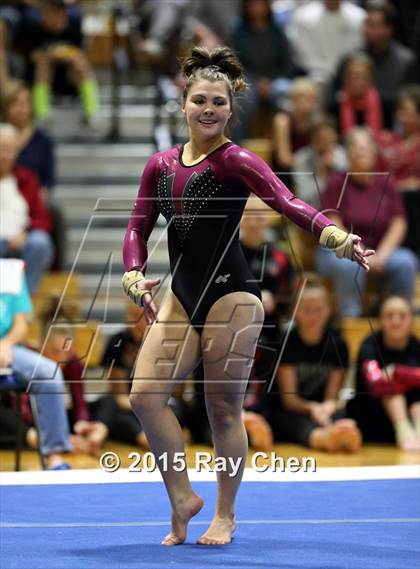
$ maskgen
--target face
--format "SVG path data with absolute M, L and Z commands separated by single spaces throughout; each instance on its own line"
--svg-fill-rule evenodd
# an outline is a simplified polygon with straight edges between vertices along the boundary
M 409 306 L 403 299 L 395 297 L 386 301 L 382 308 L 380 316 L 380 325 L 385 337 L 391 340 L 399 340 L 408 339 L 411 332 L 411 328 L 413 321 L 413 317 Z
M 61 31 L 67 24 L 67 13 L 65 9 L 61 9 L 48 6 L 43 6 L 41 12 L 42 22 L 44 27 L 48 30 L 54 33 Z
M 352 142 L 348 145 L 347 154 L 350 165 L 349 171 L 358 172 L 370 172 L 374 170 L 376 159 L 376 150 L 374 145 L 369 136 L 364 133 L 359 133 L 354 136 Z
M 69 348 L 71 344 L 67 335 L 59 333 L 54 333 L 49 336 L 47 343 L 44 348 L 43 355 L 48 358 L 58 363 L 63 363 L 67 362 L 70 358 L 72 354 L 71 350 Z
M 327 9 L 327 10 L 336 11 L 340 7 L 341 1 L 342 0 L 324 0 L 324 4 Z
M 244 213 L 241 220 L 241 228 L 242 234 L 246 237 L 258 239 L 262 239 L 267 228 L 271 226 L 274 220 L 271 209 L 263 202 L 260 200 L 249 199 L 247 203 Z
M 296 321 L 299 326 L 306 329 L 314 329 L 319 330 L 324 328 L 330 316 L 330 311 L 328 303 L 324 293 L 320 290 L 312 290 L 304 292 L 296 313 Z
M 6 120 L 19 129 L 26 127 L 32 121 L 32 106 L 30 92 L 26 89 L 21 89 L 10 103 L 7 109 L 6 116 Z
M 6 176 L 10 174 L 14 168 L 18 152 L 18 142 L 16 136 L 4 135 L 0 135 L 0 176 Z
M 337 141 L 337 137 L 336 133 L 334 129 L 328 126 L 323 127 L 318 129 L 313 138 L 313 146 L 316 152 L 321 155 L 334 149 Z
M 364 33 L 367 44 L 373 46 L 386 44 L 392 36 L 392 27 L 388 25 L 382 12 L 378 11 L 368 11 L 364 24 Z
M 311 89 L 302 89 L 292 95 L 291 99 L 293 108 L 294 111 L 302 115 L 311 115 L 316 109 L 318 101 L 318 96 L 316 92 Z
M 365 93 L 371 84 L 371 77 L 369 67 L 364 62 L 355 61 L 350 63 L 347 67 L 345 75 L 345 88 L 352 96 L 359 97 L 365 94 Z
M 203 140 L 212 140 L 222 136 L 232 113 L 227 86 L 224 81 L 210 82 L 206 80 L 195 81 L 190 88 L 183 109 L 185 113 L 188 126 L 190 130 L 190 135 Z
M 246 12 L 250 20 L 257 20 L 265 18 L 268 19 L 271 10 L 270 5 L 268 0 L 248 0 L 246 3 Z
M 416 104 L 410 99 L 403 99 L 399 104 L 396 115 L 397 115 L 397 120 L 400 125 L 405 132 L 412 133 L 420 131 L 420 113 L 417 109 Z

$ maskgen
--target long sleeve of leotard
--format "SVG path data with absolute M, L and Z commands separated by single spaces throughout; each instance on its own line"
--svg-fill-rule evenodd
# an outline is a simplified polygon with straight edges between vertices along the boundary
M 241 182 L 247 186 L 251 191 L 277 212 L 284 215 L 301 228 L 314 234 L 318 240 L 323 229 L 329 225 L 334 225 L 331 220 L 314 208 L 294 195 L 278 178 L 268 165 L 260 157 L 241 147 L 240 151 L 236 152 L 229 157 L 229 169 L 235 176 L 239 176 Z
M 156 198 L 155 194 L 156 180 L 155 174 L 156 168 L 156 157 L 152 156 L 148 161 L 144 169 L 141 179 L 140 187 L 133 208 L 124 240 L 123 249 L 123 259 L 125 271 L 136 269 L 140 270 L 144 273 L 146 268 L 147 256 L 147 241 L 160 213 L 156 206 Z

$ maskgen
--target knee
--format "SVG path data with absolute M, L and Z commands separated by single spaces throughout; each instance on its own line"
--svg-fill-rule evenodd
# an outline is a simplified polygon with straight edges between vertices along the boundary
M 163 405 L 160 394 L 158 393 L 153 393 L 149 390 L 145 390 L 144 388 L 137 388 L 133 386 L 129 396 L 129 400 L 132 410 L 138 415 L 144 415 L 151 411 L 155 412 L 157 408 Z
M 209 422 L 214 430 L 221 431 L 226 431 L 233 427 L 241 418 L 241 406 L 236 404 L 236 405 L 225 400 L 219 400 L 221 401 L 213 402 L 207 405 L 208 409 Z
M 414 253 L 408 249 L 402 248 L 397 250 L 391 258 L 391 262 L 389 264 L 389 272 L 396 272 L 405 275 L 409 274 L 410 276 L 415 273 L 418 267 L 418 262 L 416 257 Z
M 44 255 L 49 257 L 53 253 L 53 248 L 51 239 L 48 233 L 42 230 L 33 230 L 29 235 L 25 245 L 26 249 L 39 255 Z
M 62 372 L 58 363 L 52 360 L 40 355 L 35 367 L 32 377 L 40 389 L 44 389 L 44 385 L 46 390 L 51 393 L 56 392 L 64 392 L 64 381 Z

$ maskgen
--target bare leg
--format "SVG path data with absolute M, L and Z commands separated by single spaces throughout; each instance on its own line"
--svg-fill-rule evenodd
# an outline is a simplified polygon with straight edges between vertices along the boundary
M 420 402 L 416 402 L 410 406 L 409 411 L 412 421 L 414 425 L 416 435 L 420 440 Z
M 161 542 L 165 545 L 174 545 L 182 543 L 186 538 L 187 525 L 190 518 L 199 512 L 203 503 L 201 498 L 193 492 L 186 469 L 176 472 L 173 467 L 175 455 L 185 457 L 183 433 L 178 421 L 168 403 L 171 394 L 177 382 L 185 378 L 198 362 L 200 355 L 199 335 L 191 326 L 183 308 L 170 290 L 159 314 L 158 321 L 152 325 L 141 347 L 136 366 L 135 377 L 130 396 L 130 401 L 134 412 L 141 422 L 149 445 L 155 457 L 166 487 L 172 506 L 172 532 Z M 167 469 L 163 469 L 164 463 L 158 458 L 163 455 L 167 458 Z
M 242 478 L 247 456 L 248 440 L 242 417 L 242 407 L 247 383 L 264 317 L 264 311 L 261 303 L 256 296 L 245 292 L 230 293 L 219 299 L 210 310 L 202 336 L 202 347 L 204 368 L 206 405 L 213 436 L 216 457 L 224 457 L 227 461 L 232 460 L 239 466 L 237 473 L 233 476 L 232 467 L 228 465 L 225 470 L 217 472 L 218 484 L 218 493 L 214 517 L 209 528 L 199 539 L 197 543 L 209 545 L 229 543 L 236 524 L 234 506 L 235 498 Z
M 410 421 L 405 397 L 401 394 L 397 395 L 382 397 L 382 403 L 386 412 L 394 427 L 398 446 L 403 450 L 416 452 L 420 451 L 420 442 L 416 438 L 414 429 Z

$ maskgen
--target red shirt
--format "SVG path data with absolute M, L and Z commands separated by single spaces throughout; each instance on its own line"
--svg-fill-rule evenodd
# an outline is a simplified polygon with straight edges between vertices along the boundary
M 416 143 L 411 144 L 394 133 L 386 131 L 381 133 L 379 141 L 386 167 L 393 173 L 398 182 L 408 178 L 416 178 L 420 179 L 420 137 Z
M 16 166 L 13 171 L 20 192 L 27 202 L 29 209 L 30 225 L 28 229 L 39 229 L 49 232 L 52 227 L 52 222 L 48 211 L 43 202 L 40 190 L 40 186 L 37 175 L 25 167 L 21 166 Z
M 405 211 L 401 196 L 392 177 L 385 173 L 372 176 L 370 183 L 365 185 L 355 182 L 353 178 L 342 172 L 332 174 L 328 179 L 326 188 L 321 198 L 323 208 L 328 209 L 327 216 L 333 209 L 339 215 L 348 230 L 360 236 L 367 247 L 376 248 L 387 231 L 392 220 L 398 216 L 405 216 Z

